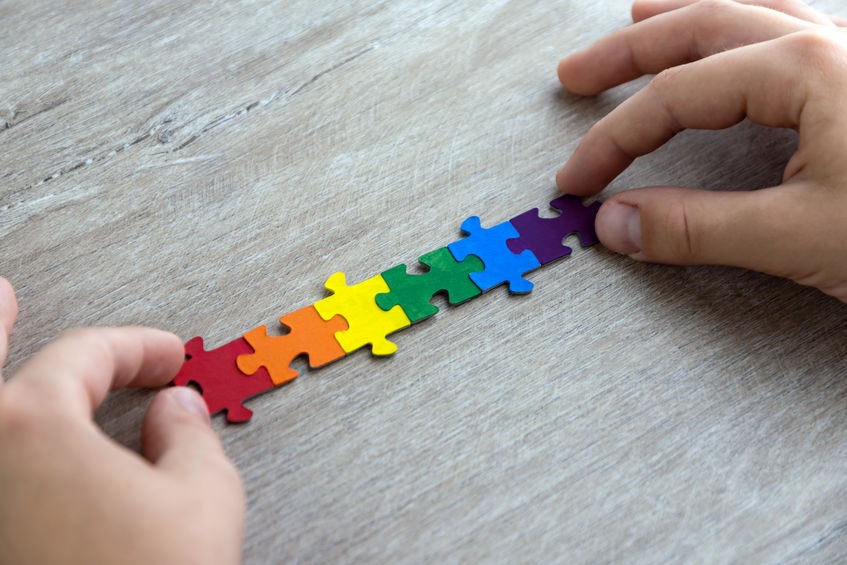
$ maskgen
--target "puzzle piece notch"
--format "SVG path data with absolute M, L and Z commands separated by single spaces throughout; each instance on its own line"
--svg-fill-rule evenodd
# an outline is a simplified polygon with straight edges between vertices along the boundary
M 180 386 L 185 386 L 192 382 L 198 386 L 211 414 L 215 414 L 225 409 L 228 422 L 243 422 L 249 420 L 253 413 L 243 405 L 244 401 L 274 387 L 273 382 L 266 370 L 261 369 L 251 376 L 246 375 L 239 370 L 236 364 L 236 358 L 240 355 L 254 352 L 244 338 L 239 338 L 213 350 L 204 350 L 203 337 L 194 337 L 185 344 L 186 360 L 172 382 Z
M 379 294 L 375 297 L 376 303 L 384 310 L 389 310 L 393 307 L 399 305 L 413 324 L 437 313 L 439 309 L 429 301 L 439 292 L 446 292 L 449 304 L 458 305 L 481 294 L 481 290 L 469 277 L 470 273 L 481 272 L 485 267 L 478 257 L 472 255 L 467 257 L 462 261 L 457 261 L 447 247 L 443 247 L 419 257 L 419 262 L 429 268 L 423 273 L 409 274 L 405 264 L 401 264 L 381 273 L 391 292 Z
M 574 234 L 578 235 L 581 245 L 585 247 L 599 242 L 593 224 L 601 203 L 595 202 L 589 205 L 583 205 L 578 197 L 571 195 L 564 195 L 551 201 L 550 206 L 560 212 L 559 216 L 552 218 L 540 217 L 538 207 L 530 210 L 510 220 L 519 234 L 518 238 L 507 240 L 507 247 L 516 254 L 530 249 L 542 266 L 570 254 L 573 250 L 562 242 L 565 238 Z
M 390 292 L 389 287 L 381 275 L 377 275 L 351 286 L 347 285 L 345 272 L 336 272 L 326 280 L 325 287 L 332 295 L 314 303 L 314 307 L 324 321 L 329 321 L 333 316 L 340 315 L 346 320 L 349 326 L 347 330 L 336 332 L 335 336 L 345 353 L 350 353 L 367 345 L 371 345 L 372 354 L 379 356 L 391 355 L 396 352 L 397 346 L 386 338 L 389 334 L 409 326 L 411 322 L 399 305 L 386 311 L 379 307 L 375 300 L 376 295 Z
M 312 368 L 323 366 L 344 356 L 345 352 L 335 337 L 335 333 L 348 329 L 348 324 L 342 317 L 336 316 L 327 321 L 320 316 L 314 306 L 308 306 L 280 317 L 280 322 L 291 331 L 281 336 L 269 336 L 265 324 L 246 333 L 243 337 L 254 351 L 237 357 L 237 367 L 246 374 L 251 375 L 263 367 L 267 370 L 274 384 L 279 386 L 298 377 L 298 372 L 290 366 L 294 359 L 301 355 L 307 355 Z
M 518 254 L 512 252 L 506 244 L 507 240 L 519 237 L 519 234 L 512 224 L 508 221 L 489 228 L 482 228 L 479 217 L 471 216 L 463 222 L 461 228 L 468 237 L 449 244 L 448 248 L 457 261 L 461 261 L 470 255 L 476 255 L 484 263 L 484 271 L 470 274 L 471 280 L 484 292 L 502 283 L 508 283 L 510 293 L 529 293 L 533 287 L 533 283 L 524 278 L 524 274 L 540 266 L 539 262 L 530 250 L 525 250 Z

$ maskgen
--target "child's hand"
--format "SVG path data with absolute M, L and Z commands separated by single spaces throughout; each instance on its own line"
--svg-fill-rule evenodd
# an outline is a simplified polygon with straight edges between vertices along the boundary
M 83 329 L 64 334 L 29 361 L 11 381 L 0 387 L 0 560 L 11 563 L 207 564 L 240 562 L 245 506 L 240 479 L 210 426 L 204 402 L 194 391 L 179 386 L 158 393 L 145 418 L 142 432 L 143 458 L 109 440 L 92 421 L 92 412 L 111 390 L 128 386 L 162 387 L 177 371 L 183 359 L 183 348 L 177 336 L 146 328 Z M 0 277 L 0 366 L 5 359 L 7 340 L 17 313 L 14 293 L 9 283 Z
M 561 61 L 557 72 L 566 89 L 589 96 L 644 74 L 659 73 L 649 84 L 593 126 L 556 178 L 560 190 L 583 196 L 598 193 L 637 157 L 653 151 L 685 128 L 714 129 L 726 128 L 748 117 L 759 124 L 797 129 L 800 145 L 784 170 L 783 184 L 763 190 L 744 192 L 714 192 L 676 187 L 652 187 L 623 192 L 604 202 L 597 219 L 598 237 L 609 248 L 640 260 L 677 264 L 729 264 L 789 278 L 847 301 L 847 30 L 838 26 L 845 21 L 830 18 L 795 0 L 656 0 L 635 2 L 632 12 L 636 23 Z

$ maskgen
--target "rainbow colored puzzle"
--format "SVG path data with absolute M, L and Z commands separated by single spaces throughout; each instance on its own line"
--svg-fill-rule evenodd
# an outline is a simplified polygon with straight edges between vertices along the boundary
M 421 274 L 409 274 L 404 263 L 350 286 L 343 272 L 333 274 L 324 284 L 330 296 L 279 318 L 289 332 L 279 336 L 269 336 L 265 325 L 257 327 L 221 347 L 206 351 L 199 336 L 186 342 L 186 360 L 172 383 L 179 385 L 194 384 L 199 387 L 211 414 L 226 410 L 228 422 L 242 422 L 250 419 L 253 413 L 242 404 L 249 398 L 291 381 L 299 375 L 289 366 L 298 356 L 307 356 L 311 368 L 323 366 L 368 345 L 374 355 L 392 355 L 398 347 L 387 336 L 433 315 L 439 311 L 430 301 L 438 293 L 445 293 L 450 304 L 460 304 L 502 284 L 507 284 L 511 293 L 529 293 L 534 286 L 524 276 L 532 270 L 568 255 L 573 251 L 562 242 L 567 236 L 577 235 L 583 247 L 598 242 L 593 223 L 601 203 L 583 205 L 577 197 L 565 194 L 549 203 L 560 214 L 553 218 L 541 218 L 535 208 L 510 220 L 485 229 L 477 216 L 469 217 L 461 226 L 467 236 L 446 246 L 420 256 L 419 260 L 428 270 Z

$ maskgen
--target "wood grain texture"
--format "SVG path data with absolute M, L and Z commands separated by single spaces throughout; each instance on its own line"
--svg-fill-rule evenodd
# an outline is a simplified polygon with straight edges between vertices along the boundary
M 8 375 L 61 329 L 79 325 L 150 324 L 217 345 L 323 297 L 323 281 L 337 269 L 356 282 L 453 241 L 465 216 L 480 215 L 489 226 L 553 198 L 553 174 L 589 126 L 645 83 L 643 79 L 592 99 L 561 93 L 554 72 L 560 57 L 629 22 L 627 1 L 364 2 L 123 2 L 16 0 L 0 4 L 0 125 L 0 180 L 0 271 L 17 285 L 22 312 L 10 350 Z M 525 298 L 494 291 L 395 335 L 400 350 L 391 360 L 376 360 L 361 352 L 320 371 L 306 370 L 295 382 L 253 401 L 254 421 L 238 428 L 215 420 L 229 453 L 242 470 L 250 499 L 245 562 L 718 562 L 755 563 L 835 562 L 847 560 L 847 440 L 847 306 L 810 289 L 753 273 L 725 268 L 675 268 L 639 264 L 594 247 L 534 273 L 535 290 Z M 654 183 L 761 188 L 778 181 L 795 136 L 744 124 L 725 132 L 687 132 L 619 177 L 606 193 Z M 127 445 L 137 446 L 137 428 L 151 393 L 115 394 L 97 415 L 105 430 Z M 819 9 L 847 16 L 841 1 L 820 0 Z

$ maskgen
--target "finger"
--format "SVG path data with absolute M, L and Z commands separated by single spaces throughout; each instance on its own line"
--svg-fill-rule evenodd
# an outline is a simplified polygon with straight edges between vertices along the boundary
M 839 27 L 847 27 L 847 18 L 839 16 L 832 16 L 831 19 L 834 24 Z
M 209 492 L 219 496 L 229 496 L 235 504 L 243 503 L 241 482 L 237 471 L 226 455 L 218 437 L 209 425 L 209 416 L 204 400 L 193 390 L 187 387 L 172 387 L 158 393 L 145 416 L 142 426 L 142 449 L 144 456 L 157 467 L 190 483 L 211 483 Z
M 11 333 L 18 313 L 18 307 L 14 289 L 10 282 L 6 279 L 0 276 L 0 329 L 4 330 L 7 336 Z
M 827 16 L 798 0 L 734 0 L 739 4 L 762 7 L 813 23 L 826 25 L 830 24 Z M 633 4 L 632 11 L 633 20 L 637 22 L 661 14 L 697 3 L 702 3 L 703 0 L 638 0 Z
M 581 196 L 598 193 L 637 157 L 655 150 L 684 128 L 719 129 L 728 127 L 747 117 L 760 124 L 776 127 L 797 127 L 806 102 L 807 82 L 804 75 L 809 64 L 807 58 L 817 42 L 823 50 L 828 47 L 818 35 L 793 34 L 787 37 L 734 50 L 665 71 L 653 79 L 650 84 L 616 108 L 591 128 L 568 161 L 557 173 L 557 185 L 561 191 Z
M 836 245 L 847 236 L 847 228 L 837 221 L 838 209 L 832 202 L 832 195 L 808 185 L 799 183 L 750 192 L 717 192 L 671 187 L 656 187 L 632 190 L 620 193 L 605 202 L 598 213 L 596 227 L 598 236 L 606 247 L 639 260 L 680 265 L 705 264 L 723 264 L 751 269 L 823 288 L 835 282 L 814 279 L 820 264 L 820 253 L 839 252 Z M 832 226 L 841 233 L 810 233 L 809 225 Z
M 126 387 L 158 387 L 168 383 L 176 373 L 184 360 L 184 350 L 181 341 L 173 334 L 149 328 L 134 327 L 130 328 L 100 328 L 72 330 L 64 333 L 24 365 L 13 381 L 16 386 L 26 388 L 46 401 L 55 400 L 61 406 L 88 416 L 98 407 L 110 390 Z
M 7 279 L 0 277 L 0 384 L 2 384 L 2 367 L 6 360 L 8 349 L 8 341 L 17 317 L 18 307 L 13 286 Z
M 665 69 L 686 63 L 741 46 L 766 41 L 799 31 L 814 28 L 814 24 L 773 10 L 726 1 L 694 3 L 640 22 L 611 34 L 583 51 L 575 53 L 561 61 L 558 68 L 559 80 L 568 91 L 583 95 L 593 95 L 646 74 L 655 74 Z

